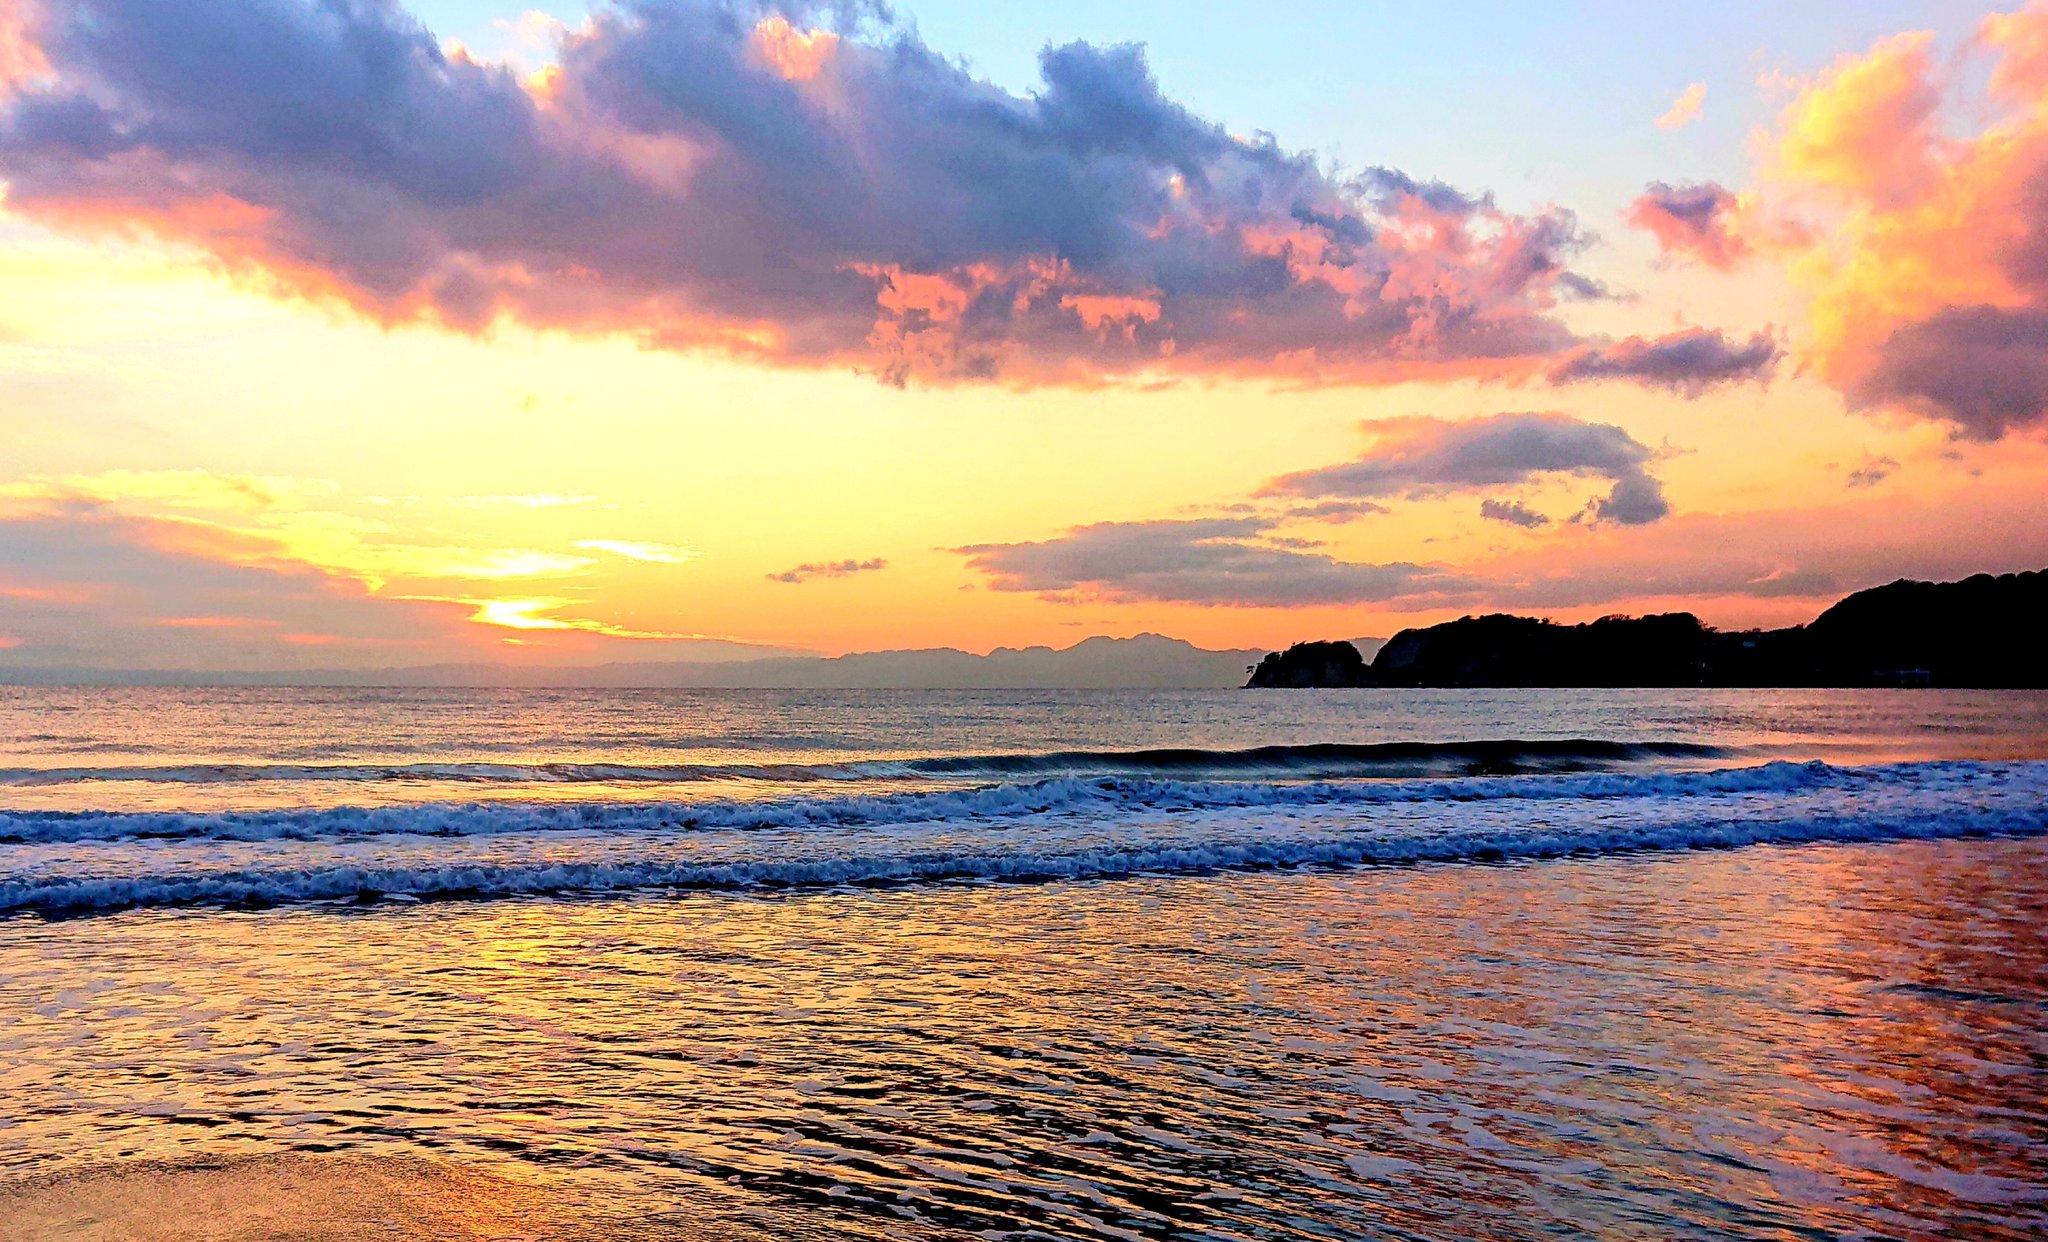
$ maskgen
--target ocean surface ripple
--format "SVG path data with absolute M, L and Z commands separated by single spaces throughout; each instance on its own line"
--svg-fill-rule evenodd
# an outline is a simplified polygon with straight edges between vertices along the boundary
M 1587 692 L 1073 695 L 61 690 L 0 692 L 0 1189 L 0 1237 L 177 1214 L 271 1229 L 297 1203 L 334 1236 L 619 1239 L 1479 1239 L 2035 1239 L 2048 1232 L 2048 1030 L 2048 695 L 1934 692 Z

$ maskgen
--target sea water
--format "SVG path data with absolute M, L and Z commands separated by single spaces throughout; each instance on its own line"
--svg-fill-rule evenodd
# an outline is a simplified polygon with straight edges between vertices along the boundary
M 1018 693 L 145 689 L 0 689 L 0 1221 L 42 1233 L 167 1202 L 318 1202 L 323 1185 L 382 1222 L 334 1236 L 719 1237 L 2026 1237 L 2048 1222 L 2048 695 L 1998 692 L 1681 691 Z

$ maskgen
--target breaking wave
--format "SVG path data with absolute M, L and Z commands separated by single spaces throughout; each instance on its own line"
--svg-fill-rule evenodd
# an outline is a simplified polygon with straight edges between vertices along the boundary
M 2048 833 L 2048 763 L 1957 763 L 1843 769 L 1814 762 L 1686 773 L 1619 773 L 1340 783 L 1055 780 L 966 791 L 748 804 L 552 806 L 476 805 L 222 815 L 13 815 L 4 822 L 22 866 L 0 873 L 0 912 L 65 915 L 164 905 L 242 906 L 315 901 L 407 900 L 652 890 L 747 890 L 941 882 L 1054 880 L 1258 869 L 1512 860 L 1813 842 L 1861 842 Z M 169 844 L 134 837 L 181 837 Z
M 1822 842 L 1869 842 L 1993 835 L 2035 835 L 2048 830 L 2041 815 L 1999 811 L 1880 819 L 1817 818 L 1768 824 L 1708 820 L 1680 825 L 1494 833 L 1447 832 L 1437 836 L 1388 839 L 1341 837 L 1173 846 L 1108 847 L 1064 852 L 914 853 L 804 860 L 757 859 L 682 863 L 552 863 L 542 865 L 383 869 L 357 867 L 154 878 L 68 878 L 39 882 L 0 882 L 0 912 L 76 913 L 168 904 L 243 905 L 341 899 L 483 897 L 650 889 L 792 888 L 977 879 L 1014 881 L 1099 878 L 1144 873 L 1202 873 L 1223 870 L 1551 858 L 1575 855 Z
M 938 822 L 1066 812 L 1189 811 L 1214 809 L 1503 799 L 1574 800 L 1653 797 L 1833 787 L 1884 779 L 1877 771 L 1781 762 L 1747 768 L 1679 773 L 1607 773 L 1534 777 L 1472 777 L 1414 781 L 1312 781 L 1285 783 L 1119 778 L 1061 778 L 957 790 L 767 800 L 640 803 L 484 803 L 233 812 L 0 812 L 0 843 L 117 841 L 133 839 L 304 840 L 401 834 L 452 837 L 559 831 L 750 828 Z

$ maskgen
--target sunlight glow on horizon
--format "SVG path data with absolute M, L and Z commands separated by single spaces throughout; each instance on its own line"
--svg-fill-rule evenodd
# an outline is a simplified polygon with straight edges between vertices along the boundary
M 1991 69 L 1988 119 L 1970 131 L 1976 80 L 1941 68 L 1952 47 L 1909 32 L 1804 68 L 1726 199 L 1697 195 L 1680 159 L 1630 170 L 1657 198 L 1624 222 L 1511 211 L 1415 167 L 1375 182 L 1369 225 L 1328 224 L 1351 200 L 1317 182 L 1290 220 L 1231 216 L 1222 181 L 1310 177 L 1252 140 L 1179 136 L 1210 163 L 1113 166 L 1157 219 L 1106 215 L 1101 245 L 1127 247 L 1130 269 L 1021 252 L 988 221 L 929 218 L 925 246 L 987 244 L 987 258 L 916 271 L 909 261 L 819 259 L 826 277 L 766 277 L 730 310 L 692 304 L 725 263 L 767 265 L 738 223 L 693 268 L 646 237 L 572 238 L 607 269 L 537 267 L 566 238 L 492 234 L 505 259 L 464 251 L 410 293 L 368 283 L 283 203 L 259 207 L 208 191 L 198 154 L 174 187 L 137 154 L 76 171 L 81 146 L 0 159 L 0 431 L 15 449 L 0 476 L 0 643 L 11 661 L 204 664 L 397 663 L 484 656 L 573 663 L 716 643 L 835 652 L 944 645 L 974 650 L 1151 631 L 1230 648 L 1373 634 L 1481 610 L 1573 618 L 1683 608 L 1725 627 L 1805 621 L 1845 592 L 1896 576 L 1950 577 L 2047 565 L 2048 365 L 2028 360 L 2048 315 L 2007 243 L 2028 228 L 2025 177 L 2048 164 L 2048 75 L 2029 51 L 2048 22 L 2040 4 L 1986 25 L 1966 53 Z M 505 13 L 507 48 L 461 52 L 449 68 L 486 75 L 464 100 L 482 110 L 494 54 L 526 81 L 546 143 L 664 203 L 688 197 L 697 163 L 744 140 L 611 129 L 580 46 L 621 35 L 623 18 Z M 859 36 L 768 16 L 750 28 L 733 60 L 737 95 L 785 123 L 853 136 L 893 86 Z M 1628 122 L 1665 144 L 1697 142 L 1734 88 L 1673 67 L 1664 102 Z M 877 195 L 807 227 L 819 246 L 857 228 L 896 245 L 888 176 L 927 175 L 911 156 L 867 147 Z M 1455 449 L 1385 439 L 1394 426 L 1474 426 L 1516 411 L 1554 416 L 1555 438 Z M 1630 453 L 1669 510 L 1618 520 L 1598 507 L 1621 476 L 1608 451 Z M 1056 80 L 1136 89 L 1132 62 L 1097 52 L 1047 63 Z M 1212 283 L 1267 272 L 1287 293 L 1187 294 L 1167 279 L 1204 262 Z M 1091 161 L 1123 119 L 1063 114 L 1045 123 Z M 1 78 L 18 102 L 87 69 L 59 64 Z M 36 9 L 14 7 L 7 64 L 29 65 Z M 1343 489 L 1278 503 L 1273 481 L 1298 476 Z M 1941 373 L 1946 350 L 1987 380 Z M 417 248 L 450 225 L 420 213 Z M 1760 366 L 1739 351 L 1749 341 L 1783 353 Z

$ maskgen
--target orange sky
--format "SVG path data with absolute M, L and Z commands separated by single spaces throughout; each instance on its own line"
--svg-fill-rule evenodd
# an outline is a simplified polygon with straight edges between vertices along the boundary
M 545 63 L 500 64 L 406 25 L 371 32 L 411 59 L 402 85 L 366 84 L 341 53 L 297 67 L 215 58 L 189 86 L 158 0 L 108 10 L 90 39 L 65 25 L 78 5 L 0 0 L 0 629 L 0 662 L 34 666 L 316 668 L 485 658 L 556 663 L 949 645 L 975 650 L 1153 630 L 1220 647 L 1369 635 L 1492 608 L 1570 617 L 1683 608 L 1725 627 L 1805 621 L 1842 593 L 1885 580 L 2048 566 L 2048 34 L 2048 5 L 1987 16 L 1963 42 L 1907 31 L 1792 74 L 1693 90 L 1615 124 L 1673 143 L 1733 88 L 1765 101 L 1739 183 L 1706 185 L 1642 168 L 1643 198 L 1595 218 L 1574 202 L 1513 204 L 1414 170 L 1341 174 L 1274 139 L 1230 134 L 1185 108 L 1128 49 L 1049 50 L 1040 92 L 1023 97 L 933 59 L 913 81 L 875 29 L 822 30 L 772 17 L 713 47 L 702 5 L 539 30 Z M 309 25 L 294 47 L 351 46 L 306 8 L 282 6 Z M 667 95 L 661 66 L 687 59 L 704 98 Z M 330 93 L 302 125 L 289 112 L 294 81 Z M 232 5 L 194 45 L 236 47 Z

